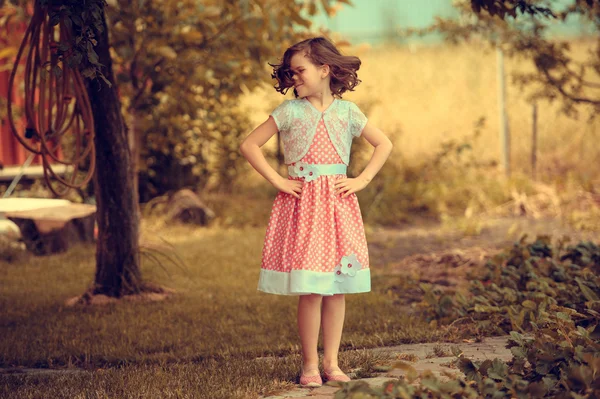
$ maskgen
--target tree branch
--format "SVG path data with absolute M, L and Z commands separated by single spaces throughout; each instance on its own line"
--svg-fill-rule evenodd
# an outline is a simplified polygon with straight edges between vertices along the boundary
M 150 73 L 143 78 L 143 82 L 141 86 L 136 92 L 133 99 L 131 103 L 131 109 L 136 109 L 139 100 L 144 93 L 150 80 Z M 152 71 L 153 71 L 165 61 L 165 58 L 161 58 L 159 61 L 154 64 L 151 70 Z
M 588 98 L 582 97 L 578 97 L 568 92 L 564 89 L 563 85 L 550 75 L 549 71 L 545 69 L 540 70 L 546 78 L 546 81 L 559 91 L 563 96 L 575 102 L 592 104 L 596 106 L 600 106 L 600 100 L 593 100 Z

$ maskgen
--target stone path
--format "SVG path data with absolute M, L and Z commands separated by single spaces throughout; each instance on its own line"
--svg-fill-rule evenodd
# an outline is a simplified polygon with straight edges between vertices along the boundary
M 465 377 L 459 369 L 447 367 L 456 357 L 451 354 L 451 347 L 458 347 L 463 353 L 465 357 L 475 361 L 498 358 L 506 362 L 512 359 L 512 353 L 506 347 L 509 336 L 504 336 L 484 338 L 482 342 L 442 343 L 409 344 L 387 347 L 368 349 L 374 352 L 386 352 L 393 358 L 402 359 L 411 364 L 419 373 L 428 369 L 443 381 L 449 379 L 441 373 L 445 371 L 461 377 Z M 332 399 L 340 388 L 324 384 L 321 388 L 304 388 L 298 387 L 289 391 L 262 398 L 268 399 L 308 398 L 315 399 Z M 399 379 L 407 372 L 397 369 L 392 369 L 384 372 L 378 372 L 375 377 L 356 379 L 354 373 L 347 373 L 355 381 L 364 381 L 372 387 L 381 387 L 383 383 L 392 379 Z M 436 347 L 448 353 L 449 356 L 432 357 Z M 416 359 L 415 361 L 407 361 L 411 358 Z

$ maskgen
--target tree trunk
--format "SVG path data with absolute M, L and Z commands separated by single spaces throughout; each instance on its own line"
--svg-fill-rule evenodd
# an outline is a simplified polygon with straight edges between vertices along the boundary
M 103 14 L 103 32 L 99 34 L 96 50 L 99 57 L 99 62 L 105 66 L 104 75 L 114 86 L 110 87 L 101 79 L 86 79 L 86 87 L 91 103 L 95 123 L 96 171 L 94 179 L 96 198 L 98 231 L 95 284 L 92 294 L 102 294 L 113 297 L 140 293 L 142 289 L 139 249 L 139 211 L 137 190 L 133 190 L 133 161 L 129 149 L 127 131 L 121 112 L 121 105 L 116 88 L 109 49 L 108 32 L 105 16 Z
M 130 119 L 128 125 L 128 140 L 132 164 L 133 186 L 133 192 L 135 192 L 138 197 L 138 204 L 139 202 L 139 168 L 141 161 L 140 152 L 140 148 L 142 141 L 141 132 L 137 125 L 138 121 L 137 112 L 134 107 L 129 110 Z

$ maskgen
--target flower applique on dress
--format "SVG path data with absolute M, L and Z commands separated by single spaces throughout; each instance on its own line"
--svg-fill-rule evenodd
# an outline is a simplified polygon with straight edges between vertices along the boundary
M 294 173 L 300 177 L 304 177 L 307 182 L 317 179 L 319 175 L 318 169 L 313 165 L 307 163 L 301 162 L 297 162 L 293 167 Z
M 334 276 L 336 282 L 343 282 L 349 277 L 354 277 L 356 274 L 362 267 L 355 253 L 347 256 L 343 256 L 340 263 L 334 269 Z

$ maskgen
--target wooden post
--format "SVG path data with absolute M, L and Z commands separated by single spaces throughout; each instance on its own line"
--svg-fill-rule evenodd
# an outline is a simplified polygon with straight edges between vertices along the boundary
M 532 137 L 531 160 L 531 164 L 532 176 L 533 180 L 537 180 L 536 168 L 537 160 L 537 104 L 535 101 L 532 106 Z
M 499 108 L 500 130 L 500 140 L 502 148 L 501 154 L 502 162 L 506 176 L 509 177 L 511 173 L 510 156 L 510 134 L 508 120 L 506 110 L 506 89 L 504 71 L 504 58 L 502 49 L 498 45 L 497 50 L 497 70 L 498 80 Z

